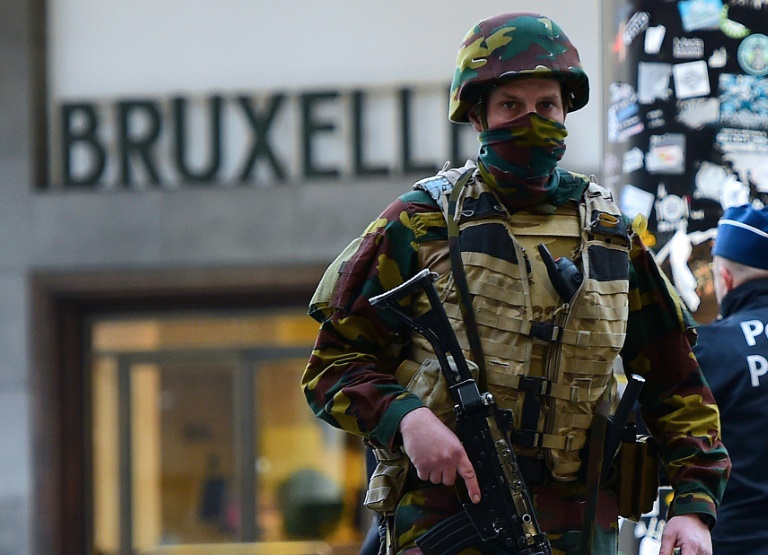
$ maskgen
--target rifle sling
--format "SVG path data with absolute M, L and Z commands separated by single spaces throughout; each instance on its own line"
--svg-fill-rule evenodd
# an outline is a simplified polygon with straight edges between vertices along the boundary
M 471 177 L 474 170 L 470 169 L 463 173 L 456 182 L 451 192 L 448 203 L 448 211 L 445 215 L 448 233 L 448 244 L 452 271 L 457 291 L 458 302 L 464 323 L 472 357 L 480 370 L 480 377 L 484 376 L 485 363 L 470 294 L 461 256 L 458 225 L 454 217 L 457 201 L 462 190 Z M 416 543 L 425 555 L 454 555 L 466 548 L 482 542 L 482 538 L 466 511 L 462 510 L 432 527 L 417 539 Z

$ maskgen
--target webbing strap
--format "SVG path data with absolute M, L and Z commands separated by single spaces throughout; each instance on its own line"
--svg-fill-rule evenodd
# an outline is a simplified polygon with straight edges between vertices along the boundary
M 547 342 L 557 342 L 578 347 L 606 347 L 619 348 L 623 346 L 626 333 L 613 333 L 563 328 L 549 322 L 537 322 L 500 314 L 494 314 L 481 308 L 476 314 L 472 313 L 477 323 L 534 338 Z M 456 311 L 447 306 L 446 311 L 449 317 L 456 317 Z M 460 304 L 459 308 L 463 315 L 464 311 Z
M 534 437 L 538 440 L 531 444 L 531 446 L 540 446 L 540 441 L 543 441 L 543 435 L 536 433 L 531 436 L 526 435 L 526 441 L 517 435 L 518 433 L 536 430 L 541 412 L 541 401 L 537 395 L 525 393 L 523 400 L 520 423 L 520 429 L 516 429 L 512 431 L 512 441 L 517 444 L 527 446 L 527 439 L 533 441 Z
M 568 385 L 558 384 L 544 378 L 534 378 L 536 385 L 536 389 L 531 389 L 529 385 L 526 390 L 536 394 L 573 402 L 580 402 L 589 400 L 587 391 L 583 392 L 576 384 Z M 531 378 L 518 375 L 512 375 L 507 377 L 509 387 L 518 390 L 523 389 L 523 384 L 530 384 Z
M 583 436 L 568 435 L 564 436 L 539 432 L 534 429 L 516 429 L 511 432 L 510 437 L 513 443 L 522 447 L 530 447 L 570 451 L 581 449 L 586 443 L 586 438 Z
M 462 190 L 473 174 L 474 169 L 467 169 L 457 180 L 449 197 L 448 212 L 445 216 L 448 233 L 448 242 L 452 271 L 457 291 L 458 302 L 465 324 L 465 329 L 473 359 L 480 369 L 480 376 L 485 377 L 485 362 L 478 330 L 477 323 L 462 261 L 459 240 L 459 230 L 454 216 L 456 204 Z

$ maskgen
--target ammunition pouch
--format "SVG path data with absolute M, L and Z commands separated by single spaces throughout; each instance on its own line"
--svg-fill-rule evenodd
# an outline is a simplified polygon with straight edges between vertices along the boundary
M 658 495 L 660 462 L 658 446 L 652 437 L 644 435 L 638 435 L 633 439 L 629 439 L 621 443 L 616 459 L 618 472 L 618 481 L 617 488 L 619 511 L 619 515 L 630 520 L 639 521 L 642 515 L 651 511 Z
M 455 430 L 456 416 L 446 379 L 437 360 L 432 358 L 426 360 L 421 364 L 409 359 L 402 361 L 395 374 L 398 382 L 415 395 L 419 397 L 434 414 L 449 427 Z M 368 508 L 380 514 L 392 514 L 403 495 L 410 465 L 409 457 L 401 450 L 394 452 L 383 449 L 373 449 L 377 464 L 370 480 L 364 504 Z M 478 368 L 473 361 L 467 361 L 473 378 L 477 380 Z M 449 356 L 449 364 L 454 365 L 453 358 Z
M 410 460 L 402 450 L 394 452 L 383 449 L 374 449 L 377 465 L 371 477 L 364 501 L 366 507 L 380 514 L 387 515 L 393 513 L 402 496 L 410 464 Z

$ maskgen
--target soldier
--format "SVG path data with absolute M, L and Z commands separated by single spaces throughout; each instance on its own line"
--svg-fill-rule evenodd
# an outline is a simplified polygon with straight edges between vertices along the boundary
M 760 210 L 744 205 L 726 210 L 718 225 L 718 232 L 713 251 L 713 273 L 716 297 L 720 307 L 721 318 L 702 328 L 694 351 L 720 408 L 723 438 L 733 459 L 733 470 L 719 510 L 718 524 L 712 535 L 714 551 L 719 555 L 757 555 L 765 552 L 768 544 L 768 529 L 765 525 L 765 509 L 768 505 L 768 480 L 763 466 L 768 456 L 768 443 L 755 439 L 762 437 L 768 424 L 768 281 L 768 207 Z
M 322 420 L 363 437 L 374 449 L 379 463 L 369 488 L 366 504 L 384 516 L 388 553 L 421 553 L 414 541 L 430 528 L 461 509 L 463 500 L 480 500 L 475 471 L 454 431 L 452 404 L 429 344 L 370 305 L 369 299 L 400 284 L 426 267 L 438 274 L 435 284 L 467 358 L 478 366 L 478 383 L 514 414 L 513 442 L 541 525 L 557 554 L 580 554 L 584 527 L 586 447 L 596 404 L 615 390 L 614 362 L 620 354 L 626 369 L 647 379 L 640 400 L 645 421 L 659 444 L 668 477 L 675 490 L 660 554 L 670 555 L 676 545 L 684 555 L 711 555 L 710 531 L 731 463 L 720 440 L 719 413 L 690 348 L 693 320 L 606 189 L 557 165 L 565 150 L 565 116 L 587 104 L 590 86 L 574 46 L 555 22 L 539 14 L 515 13 L 492 17 L 477 24 L 464 39 L 451 89 L 449 120 L 474 126 L 481 144 L 477 161 L 421 181 L 394 202 L 330 265 L 311 302 L 310 314 L 322 324 L 302 381 L 308 403 Z M 611 487 L 600 490 L 592 554 L 617 553 L 617 495 Z M 562 299 L 553 287 L 536 247 L 543 242 L 555 257 L 570 257 L 584 278 L 572 299 Z M 409 305 L 415 315 L 426 311 L 425 295 L 413 295 Z M 481 553 L 508 553 L 510 549 L 487 542 L 477 547 Z M 456 279 L 465 276 L 469 297 L 457 294 Z M 449 237 L 457 238 L 461 250 L 451 258 Z

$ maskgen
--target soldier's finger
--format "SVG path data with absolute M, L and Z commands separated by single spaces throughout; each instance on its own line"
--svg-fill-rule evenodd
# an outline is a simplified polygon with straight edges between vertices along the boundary
M 481 492 L 474 469 L 468 458 L 464 457 L 458 466 L 457 471 L 458 475 L 464 480 L 468 494 L 473 503 L 478 503 L 481 498 Z

